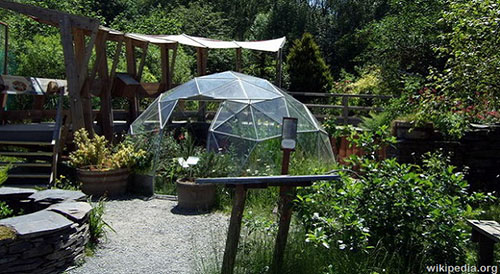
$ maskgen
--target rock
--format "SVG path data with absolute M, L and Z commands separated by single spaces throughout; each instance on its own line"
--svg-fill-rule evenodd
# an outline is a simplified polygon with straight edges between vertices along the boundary
M 44 210 L 33 213 L 25 215 L 0 220 L 0 225 L 4 225 L 9 226 L 16 230 L 19 237 L 33 237 L 68 227 L 74 223 L 69 220 L 58 213 L 50 211 Z
M 89 203 L 83 202 L 67 202 L 63 203 L 57 204 L 51 206 L 46 210 L 48 210 L 60 213 L 71 220 L 77 222 L 79 222 L 85 218 L 91 210 L 92 208 Z
M 33 248 L 30 249 L 24 252 L 23 251 L 22 257 L 23 259 L 27 259 L 35 257 L 43 256 L 51 253 L 53 250 L 52 246 L 48 245 L 44 245 L 46 246 L 41 246 Z
M 32 189 L 25 188 L 9 187 L 0 187 L 0 200 L 4 201 L 7 200 L 22 200 L 26 199 L 30 196 L 37 192 L 36 190 Z
M 86 195 L 80 191 L 75 191 L 55 189 L 49 189 L 47 190 L 39 191 L 39 192 L 32 194 L 29 198 L 34 200 L 34 202 L 39 203 L 46 203 L 53 204 L 58 203 L 64 201 L 78 201 L 86 199 Z

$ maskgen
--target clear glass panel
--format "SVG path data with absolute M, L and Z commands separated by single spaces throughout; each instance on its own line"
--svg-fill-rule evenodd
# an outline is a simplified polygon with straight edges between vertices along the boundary
M 242 89 L 241 86 L 238 81 L 233 81 L 215 90 L 212 90 L 204 93 L 203 95 L 215 98 L 216 99 L 248 99 L 246 95 Z
M 320 148 L 320 153 L 321 153 L 320 157 L 324 160 L 332 163 L 336 161 L 335 160 L 331 144 L 330 140 L 327 134 L 321 132 L 319 133 L 318 133 L 321 139 Z
M 215 132 L 228 134 L 237 137 L 244 139 L 256 140 L 257 136 L 255 126 L 252 115 L 250 107 L 246 107 L 246 108 L 239 112 L 235 115 L 229 119 L 219 125 L 214 131 Z
M 259 142 L 256 145 L 252 150 L 248 158 L 246 159 L 242 175 L 252 176 L 259 175 L 279 175 L 281 170 L 282 155 L 281 146 L 281 138 L 275 138 Z
M 163 128 L 165 126 L 169 119 L 178 101 L 176 100 L 174 101 L 160 101 L 160 120 L 161 128 Z
M 191 97 L 193 97 L 199 95 L 199 91 L 196 83 L 195 80 L 191 80 L 175 88 L 168 92 L 160 98 L 162 98 L 161 101 L 168 101 L 180 99 L 185 99 Z
M 249 99 L 272 99 L 282 97 L 282 95 L 275 92 L 271 90 L 267 90 L 255 85 L 250 84 L 244 81 L 240 81 L 246 94 Z
M 297 125 L 298 132 L 304 131 L 308 131 L 317 130 L 313 123 L 311 122 L 309 117 L 304 113 L 304 109 L 302 107 L 302 111 L 296 109 L 296 107 L 292 105 L 288 104 L 288 108 L 290 116 L 291 117 L 299 118 L 298 119 L 298 127 Z
M 201 94 L 203 94 L 203 95 L 212 91 L 217 93 L 217 89 L 222 87 L 225 85 L 227 85 L 232 82 L 237 81 L 236 79 L 210 79 L 198 78 L 197 80 L 198 88 Z
M 130 134 L 139 134 L 154 131 L 158 131 L 160 128 L 160 120 L 158 110 L 158 98 L 131 124 L 130 129 Z
M 252 108 L 254 119 L 256 126 L 257 133 L 257 137 L 259 140 L 266 139 L 273 137 L 277 137 L 281 136 L 281 122 L 278 122 L 255 108 Z
M 215 129 L 222 123 L 226 121 L 240 111 L 249 105 L 245 104 L 231 101 L 226 101 L 221 104 L 216 117 L 211 126 L 211 129 Z
M 285 100 L 282 98 L 276 98 L 278 99 L 268 100 L 252 104 L 252 106 L 268 116 L 277 122 L 281 124 L 283 119 L 283 117 L 288 117 L 288 112 L 287 112 Z

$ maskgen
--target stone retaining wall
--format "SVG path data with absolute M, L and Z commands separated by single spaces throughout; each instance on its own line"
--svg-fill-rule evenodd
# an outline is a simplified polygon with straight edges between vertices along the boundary
M 91 207 L 88 203 L 80 201 L 85 198 L 84 194 L 78 191 L 47 190 L 38 192 L 32 190 L 31 192 L 14 188 L 1 187 L 0 192 L 0 200 L 19 205 L 23 204 L 29 208 L 37 208 L 42 210 L 24 215 L 0 220 L 0 227 L 7 227 L 15 231 L 15 238 L 0 239 L 0 273 L 60 273 L 79 260 L 84 256 L 84 248 L 89 239 L 89 230 L 88 217 Z

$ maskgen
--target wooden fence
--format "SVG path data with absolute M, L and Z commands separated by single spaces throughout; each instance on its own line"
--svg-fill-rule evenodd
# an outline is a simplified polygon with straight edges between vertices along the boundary
M 367 114 L 371 111 L 383 111 L 383 108 L 373 106 L 361 106 L 349 104 L 349 100 L 354 98 L 378 100 L 387 100 L 394 97 L 390 95 L 358 94 L 330 93 L 299 92 L 287 92 L 294 97 L 302 98 L 307 97 L 307 99 L 321 99 L 340 98 L 341 103 L 340 105 L 328 104 L 306 103 L 306 106 L 311 109 L 311 110 L 318 120 L 323 120 L 327 115 L 317 110 L 340 109 L 341 111 L 341 115 L 337 116 L 337 123 L 342 124 L 357 124 L 361 121 L 360 117 L 352 115 L 354 111 L 361 111 Z

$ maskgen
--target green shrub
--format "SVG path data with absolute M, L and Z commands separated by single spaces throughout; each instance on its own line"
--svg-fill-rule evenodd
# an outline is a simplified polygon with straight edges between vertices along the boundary
M 465 231 L 463 221 L 465 216 L 471 217 L 479 213 L 470 206 L 488 198 L 482 194 L 467 194 L 468 184 L 463 178 L 463 174 L 454 170 L 443 155 L 436 154 L 425 157 L 423 166 L 401 164 L 392 158 L 380 162 L 367 158 L 352 157 L 352 162 L 359 166 L 359 178 L 354 179 L 341 172 L 341 180 L 337 182 L 318 182 L 309 189 L 301 189 L 297 200 L 298 212 L 302 222 L 309 232 L 308 240 L 327 247 L 346 249 L 356 252 L 362 252 L 379 245 L 385 249 L 398 251 L 405 265 L 417 272 L 421 266 L 437 263 L 459 264 L 465 260 L 465 246 L 470 236 Z

